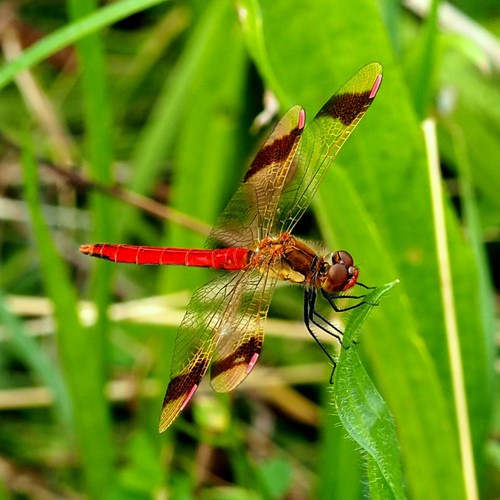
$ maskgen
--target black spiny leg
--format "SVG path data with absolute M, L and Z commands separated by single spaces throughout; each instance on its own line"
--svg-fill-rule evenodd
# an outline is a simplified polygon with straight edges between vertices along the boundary
M 306 299 L 308 302 L 308 312 L 309 314 L 308 319 L 310 323 L 311 323 L 327 334 L 334 337 L 342 344 L 342 340 L 343 332 L 337 327 L 330 322 L 322 315 L 316 311 L 316 297 L 317 299 L 316 289 L 310 289 L 306 291 Z M 320 323 L 320 321 L 324 323 Z
M 363 288 L 370 290 L 372 290 L 376 288 L 375 286 L 369 286 L 364 284 L 360 282 L 356 282 L 356 285 L 361 286 Z
M 317 336 L 313 329 L 313 325 L 329 335 L 335 337 L 339 342 L 343 348 L 349 348 L 343 345 L 343 332 L 318 312 L 315 309 L 316 304 L 317 292 L 315 288 L 310 288 L 305 290 L 304 303 L 304 321 L 308 331 L 334 366 L 330 379 L 330 383 L 332 383 L 334 371 L 337 363 Z M 321 290 L 322 295 L 334 310 L 336 312 L 343 312 L 351 310 L 368 303 L 363 300 L 351 306 L 343 308 L 338 307 L 335 302 L 335 298 L 364 299 L 365 295 L 358 296 L 344 295 L 329 295 L 326 291 Z M 360 284 L 358 284 L 367 289 L 375 288 Z M 357 343 L 354 339 L 353 344 Z M 372 305 L 379 305 L 377 304 L 369 304 Z
M 323 296 L 334 310 L 336 312 L 343 312 L 351 310 L 356 308 L 366 303 L 363 300 L 351 306 L 343 308 L 339 308 L 336 304 L 334 300 L 339 298 L 354 299 L 364 299 L 365 295 L 358 296 L 344 295 L 329 295 L 326 291 L 322 289 L 321 292 Z
M 331 383 L 334 371 L 337 363 L 317 336 L 311 325 L 312 324 L 332 335 L 333 335 L 340 340 L 340 337 L 327 330 L 326 328 L 319 324 L 314 319 L 315 312 L 314 310 L 316 298 L 316 289 L 306 289 L 304 296 L 304 320 L 307 330 L 325 354 L 333 365 L 332 376 L 331 374 L 330 383 Z

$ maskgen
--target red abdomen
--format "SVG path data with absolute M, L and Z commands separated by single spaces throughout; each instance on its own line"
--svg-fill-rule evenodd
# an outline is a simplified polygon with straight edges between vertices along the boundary
M 251 251 L 247 249 L 238 247 L 212 250 L 159 247 L 139 246 L 116 244 L 95 244 L 93 245 L 82 245 L 78 251 L 84 254 L 117 262 L 145 265 L 179 265 L 197 267 L 206 267 L 229 270 L 240 270 L 248 264 Z

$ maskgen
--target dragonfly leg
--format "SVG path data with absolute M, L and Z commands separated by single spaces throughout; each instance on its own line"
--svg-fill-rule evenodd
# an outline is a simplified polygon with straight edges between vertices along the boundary
M 307 330 L 328 358 L 332 364 L 332 369 L 329 381 L 330 384 L 333 384 L 333 379 L 337 364 L 337 362 L 322 343 L 313 330 L 311 324 L 312 323 L 323 331 L 337 338 L 342 346 L 341 337 L 333 333 L 314 320 L 315 315 L 323 319 L 323 321 L 329 325 L 341 335 L 344 335 L 339 329 L 330 323 L 315 311 L 316 291 L 314 290 L 306 290 L 304 305 L 304 318 Z
M 338 307 L 334 300 L 339 298 L 350 299 L 364 299 L 365 295 L 358 296 L 344 295 L 329 294 L 325 291 L 321 290 L 323 296 L 328 302 L 335 312 L 343 312 L 351 310 L 356 308 L 364 304 L 374 306 L 378 306 L 378 303 L 372 303 L 362 300 L 354 305 L 343 308 Z
M 316 310 L 316 291 L 313 289 L 306 291 L 306 296 L 308 316 L 308 321 L 327 334 L 334 337 L 342 344 L 342 340 L 343 332 L 329 321 L 322 315 Z
M 331 306 L 336 312 L 343 312 L 354 309 L 358 307 L 363 304 L 367 304 L 366 302 L 362 301 L 352 306 L 344 308 L 340 308 L 335 304 L 334 299 L 337 298 L 342 298 L 361 299 L 365 296 L 356 297 L 358 296 L 335 295 L 331 295 L 322 290 L 322 294 Z M 343 335 L 343 332 L 337 327 L 330 322 L 316 311 L 315 310 L 314 314 L 330 327 L 339 332 Z M 343 341 L 344 340 L 339 339 L 342 347 L 346 349 L 350 349 L 350 345 L 346 346 Z M 337 336 L 330 331 L 326 330 L 323 327 L 322 330 L 338 338 Z M 353 340 L 352 343 L 356 345 L 359 341 Z M 321 326 L 316 323 L 315 324 L 321 328 Z
M 334 335 L 341 342 L 340 337 L 327 330 L 326 328 L 319 324 L 314 320 L 314 308 L 316 297 L 316 292 L 313 290 L 306 290 L 304 298 L 304 321 L 307 329 L 310 334 L 333 365 L 333 369 L 332 374 L 330 379 L 330 383 L 333 377 L 333 373 L 337 364 L 336 360 L 332 356 L 317 336 L 312 327 L 312 324 L 332 335 Z
M 331 354 L 327 350 L 314 331 L 313 326 L 334 337 L 338 340 L 342 347 L 346 349 L 351 348 L 343 344 L 343 332 L 328 320 L 316 310 L 316 302 L 317 294 L 315 288 L 310 288 L 305 290 L 304 301 L 304 320 L 307 330 L 334 366 L 330 378 L 330 383 L 332 383 L 335 370 L 337 363 Z M 375 305 L 364 301 L 365 294 L 361 296 L 339 295 L 331 295 L 321 289 L 322 294 L 333 309 L 337 312 L 342 312 L 354 309 L 364 304 Z M 338 307 L 335 302 L 335 298 L 361 299 L 361 301 L 351 306 L 343 308 Z M 353 340 L 352 343 L 357 345 L 357 341 Z M 361 285 L 365 288 L 373 288 L 363 285 Z
M 356 285 L 361 286 L 363 288 L 371 290 L 377 288 L 374 286 L 369 286 L 362 283 L 358 281 L 357 283 L 356 281 Z

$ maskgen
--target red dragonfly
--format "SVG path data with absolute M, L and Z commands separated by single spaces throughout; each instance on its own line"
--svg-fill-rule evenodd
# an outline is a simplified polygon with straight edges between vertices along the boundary
M 216 392 L 227 392 L 239 385 L 256 365 L 263 343 L 265 320 L 277 279 L 303 285 L 305 289 L 304 317 L 307 328 L 335 366 L 335 361 L 316 336 L 313 326 L 338 337 L 342 333 L 315 310 L 317 291 L 338 311 L 334 299 L 356 284 L 359 273 L 350 254 L 340 250 L 326 256 L 320 256 L 308 245 L 290 233 L 309 205 L 321 180 L 349 136 L 362 118 L 375 97 L 382 80 L 382 66 L 374 61 L 361 69 L 320 110 L 313 121 L 305 128 L 305 110 L 299 106 L 292 107 L 280 121 L 251 164 L 241 184 L 213 229 L 207 242 L 207 249 L 189 249 L 107 244 L 81 245 L 81 253 L 117 262 L 157 265 L 177 265 L 207 267 L 231 271 L 195 291 L 177 334 L 169 384 L 164 398 L 159 427 L 160 433 L 168 428 L 193 396 L 211 363 L 211 385 Z

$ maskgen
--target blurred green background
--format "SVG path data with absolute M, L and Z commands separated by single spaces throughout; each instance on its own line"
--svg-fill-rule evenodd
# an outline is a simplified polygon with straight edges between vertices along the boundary
M 105 241 L 188 247 L 203 245 L 207 231 L 233 193 L 270 125 L 254 120 L 263 113 L 271 123 L 294 103 L 304 105 L 310 119 L 335 90 L 365 64 L 376 59 L 384 65 L 384 80 L 376 100 L 329 173 L 296 232 L 334 249 L 347 248 L 355 257 L 364 284 L 379 285 L 400 279 L 366 320 L 356 352 L 393 415 L 399 444 L 391 449 L 402 467 L 406 496 L 416 499 L 500 498 L 499 332 L 495 305 L 500 277 L 500 6 L 495 0 L 462 0 L 452 4 L 360 0 L 337 2 L 325 0 L 160 1 L 28 0 L 0 4 L 2 59 L 0 70 L 0 342 L 0 498 L 199 498 L 214 499 L 399 497 L 404 495 L 380 486 L 355 442 L 347 438 L 331 401 L 341 405 L 347 393 L 331 395 L 329 365 L 302 325 L 302 289 L 279 286 L 272 303 L 263 353 L 254 373 L 231 395 L 218 395 L 205 384 L 177 422 L 162 436 L 156 431 L 176 331 L 191 292 L 214 274 L 207 270 L 126 266 L 90 259 L 78 254 L 79 244 Z M 386 436 L 373 432 L 374 443 L 382 444 Z

